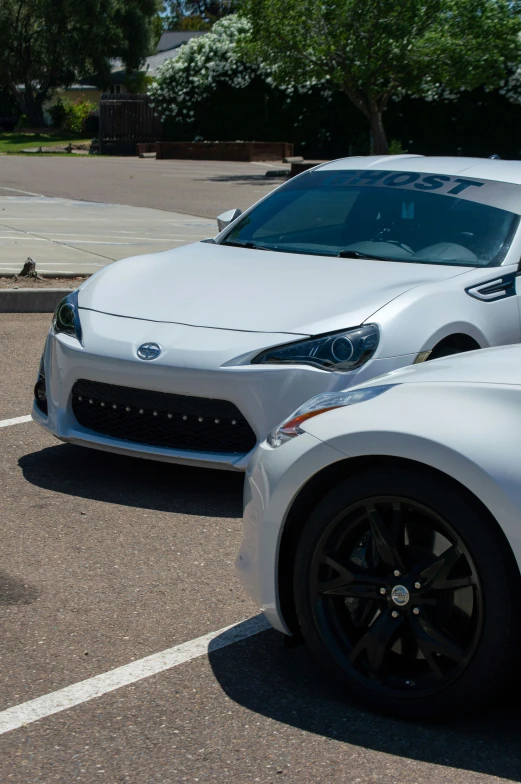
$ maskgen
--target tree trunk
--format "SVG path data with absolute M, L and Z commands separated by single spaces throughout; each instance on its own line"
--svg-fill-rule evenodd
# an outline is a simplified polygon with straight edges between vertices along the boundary
M 34 96 L 31 90 L 30 86 L 26 86 L 26 89 L 23 95 L 23 100 L 25 108 L 25 113 L 27 116 L 28 122 L 31 127 L 37 127 L 39 128 L 45 126 L 45 119 L 43 109 L 43 101 Z
M 371 154 L 388 154 L 388 143 L 383 123 L 382 114 L 387 104 L 390 95 L 383 95 L 379 101 L 368 96 L 348 84 L 344 84 L 344 91 L 355 106 L 362 112 L 369 122 L 370 126 L 370 150 Z
M 382 112 L 372 106 L 368 119 L 370 123 L 371 133 L 371 154 L 388 154 L 389 149 L 386 135 L 382 119 Z
M 27 115 L 28 124 L 33 127 L 42 127 L 46 124 L 43 109 L 43 96 L 34 95 L 32 86 L 30 82 L 26 81 L 25 86 L 25 90 L 20 90 L 10 71 L 7 71 L 7 78 L 10 91 L 21 113 Z

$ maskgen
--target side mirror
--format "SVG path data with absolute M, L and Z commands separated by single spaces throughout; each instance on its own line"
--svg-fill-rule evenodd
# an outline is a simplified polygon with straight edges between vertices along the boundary
M 226 211 L 217 217 L 217 221 L 219 232 L 223 231 L 226 228 L 238 217 L 242 214 L 241 210 L 237 208 Z

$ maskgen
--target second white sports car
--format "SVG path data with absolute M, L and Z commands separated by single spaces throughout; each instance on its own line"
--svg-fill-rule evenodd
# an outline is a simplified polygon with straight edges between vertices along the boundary
M 410 719 L 449 715 L 477 707 L 518 682 L 520 633 L 518 618 L 521 589 L 521 469 L 517 458 L 521 415 L 521 346 L 508 346 L 439 360 L 431 364 L 401 369 L 344 392 L 326 393 L 309 400 L 278 427 L 258 449 L 249 465 L 245 487 L 244 535 L 237 565 L 244 587 L 276 629 L 302 637 L 330 673 L 339 677 L 354 696 L 370 707 Z
M 279 422 L 312 395 L 348 387 L 399 367 L 457 352 L 520 341 L 521 335 L 517 277 L 521 248 L 521 163 L 495 160 L 390 156 L 345 159 L 325 164 L 288 181 L 242 215 L 238 215 L 213 239 L 161 253 L 127 259 L 105 267 L 60 304 L 54 317 L 35 390 L 33 417 L 60 439 L 87 446 L 154 459 L 244 470 L 255 445 Z

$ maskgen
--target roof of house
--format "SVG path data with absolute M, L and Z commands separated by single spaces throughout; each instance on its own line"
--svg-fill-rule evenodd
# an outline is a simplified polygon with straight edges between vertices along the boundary
M 158 53 L 147 58 L 141 70 L 146 72 L 147 76 L 155 77 L 160 66 L 169 59 L 175 57 L 178 53 L 177 48 L 172 50 L 168 50 Z
M 205 35 L 207 31 L 177 31 L 175 32 L 164 32 L 162 35 L 156 48 L 156 54 L 169 50 L 177 48 L 191 39 L 196 36 Z
M 179 47 L 152 55 L 147 58 L 141 66 L 139 70 L 148 76 L 156 78 L 158 70 L 161 65 L 169 59 L 177 56 Z M 114 58 L 111 62 L 111 80 L 113 84 L 118 83 L 123 83 L 126 77 L 127 73 L 125 66 L 122 60 L 118 58 Z
M 143 64 L 138 70 L 145 73 L 149 76 L 156 78 L 158 68 L 167 60 L 176 56 L 180 47 L 194 37 L 201 35 L 205 35 L 207 31 L 182 31 L 180 32 L 167 32 L 163 33 L 156 49 L 156 53 L 146 58 Z M 127 76 L 126 68 L 121 58 L 112 58 L 110 61 L 111 73 L 111 84 L 123 84 Z M 92 75 L 80 80 L 80 86 L 84 88 L 92 86 L 86 82 L 92 81 Z

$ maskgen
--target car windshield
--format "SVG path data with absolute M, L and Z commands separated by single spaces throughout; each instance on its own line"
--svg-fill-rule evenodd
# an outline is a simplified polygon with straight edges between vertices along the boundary
M 421 173 L 365 170 L 318 170 L 288 182 L 241 219 L 220 243 L 256 249 L 352 258 L 374 258 L 393 261 L 469 266 L 493 266 L 501 263 L 505 257 L 519 222 L 519 214 L 494 205 L 505 203 L 511 207 L 520 201 L 521 190 L 518 186 L 495 182 Z

